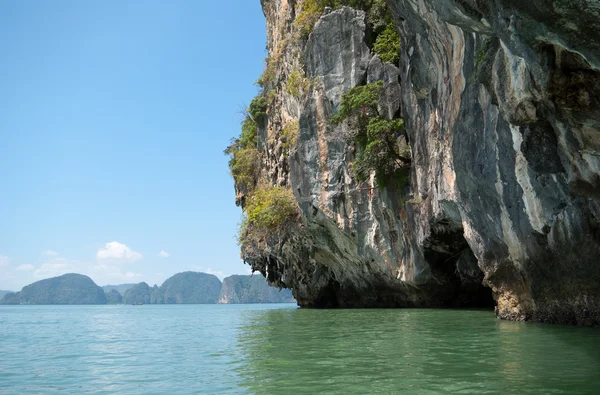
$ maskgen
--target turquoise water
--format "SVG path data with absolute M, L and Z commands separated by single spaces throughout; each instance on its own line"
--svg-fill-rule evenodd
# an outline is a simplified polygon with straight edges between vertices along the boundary
M 509 394 L 600 394 L 600 330 L 595 329 L 500 321 L 491 312 L 446 310 L 306 310 L 290 305 L 120 305 L 116 306 L 0 306 L 0 394 L 53 393 L 185 394 L 244 393 L 271 394 L 275 393 L 312 394 L 318 393 Z

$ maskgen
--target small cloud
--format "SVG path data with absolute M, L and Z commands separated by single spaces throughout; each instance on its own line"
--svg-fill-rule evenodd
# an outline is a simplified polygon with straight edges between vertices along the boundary
M 19 266 L 14 270 L 21 271 L 31 271 L 35 269 L 35 268 L 33 265 L 29 264 L 23 264 Z
M 53 277 L 72 272 L 74 271 L 74 267 L 73 263 L 63 258 L 57 258 L 52 260 L 41 265 L 33 274 L 37 277 Z
M 97 251 L 96 258 L 99 260 L 120 260 L 133 262 L 142 259 L 142 255 L 139 253 L 130 249 L 129 247 L 124 244 L 115 241 L 104 244 L 106 245 Z
M 9 265 L 10 264 L 10 260 L 8 256 L 0 255 L 0 267 L 4 267 Z
M 158 254 L 159 257 L 163 258 L 167 258 L 171 255 L 169 253 L 163 250 L 161 250 Z
M 43 252 L 43 255 L 46 256 L 50 257 L 54 257 L 58 256 L 58 253 L 52 250 L 47 250 Z

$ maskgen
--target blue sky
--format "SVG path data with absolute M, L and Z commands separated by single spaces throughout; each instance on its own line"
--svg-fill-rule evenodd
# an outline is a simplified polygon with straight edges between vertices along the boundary
M 235 237 L 241 211 L 235 206 L 233 186 L 223 151 L 232 136 L 239 134 L 240 111 L 258 91 L 253 83 L 261 72 L 265 53 L 265 23 L 259 0 L 239 0 L 224 2 L 189 0 L 52 0 L 2 0 L 0 6 L 0 186 L 0 289 L 17 290 L 30 282 L 71 271 L 90 275 L 98 284 L 146 281 L 159 284 L 170 275 L 185 270 L 208 271 L 221 276 L 249 271 L 240 259 Z

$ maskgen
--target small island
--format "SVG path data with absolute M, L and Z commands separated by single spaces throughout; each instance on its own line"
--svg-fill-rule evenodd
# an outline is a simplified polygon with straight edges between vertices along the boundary
M 169 278 L 160 286 L 151 286 L 146 283 L 97 286 L 90 277 L 79 274 L 68 274 L 35 282 L 26 286 L 20 292 L 8 292 L 0 296 L 0 304 L 7 305 L 104 304 L 129 304 L 133 305 L 154 304 L 207 304 L 274 303 L 295 303 L 290 290 L 271 287 L 261 275 L 235 275 L 225 278 L 222 283 L 215 275 L 189 271 L 176 274 Z

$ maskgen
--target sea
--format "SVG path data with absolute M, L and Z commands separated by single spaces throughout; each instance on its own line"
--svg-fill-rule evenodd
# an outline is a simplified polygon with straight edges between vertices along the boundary
M 92 306 L 0 306 L 0 394 L 600 394 L 600 329 L 497 320 L 491 311 L 416 309 L 328 310 L 299 309 L 294 304 L 252 305 L 114 305 Z

